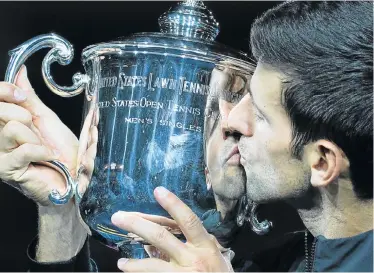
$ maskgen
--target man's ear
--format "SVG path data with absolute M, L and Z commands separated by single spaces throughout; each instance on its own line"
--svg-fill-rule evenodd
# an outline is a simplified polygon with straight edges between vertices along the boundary
M 206 179 L 207 189 L 209 191 L 211 189 L 212 185 L 210 181 L 210 176 L 209 171 L 207 167 L 205 167 L 205 171 L 204 169 Z
M 349 169 L 349 162 L 346 156 L 342 150 L 334 143 L 330 141 L 326 140 L 319 140 L 313 143 L 305 150 L 308 163 L 311 169 L 311 182 L 312 186 L 317 187 L 325 187 L 338 178 L 341 174 L 346 173 Z

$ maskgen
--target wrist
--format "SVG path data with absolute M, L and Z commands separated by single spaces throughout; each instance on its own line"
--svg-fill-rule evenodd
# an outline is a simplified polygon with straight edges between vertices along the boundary
M 77 255 L 83 246 L 85 241 L 87 238 L 87 232 L 80 222 L 77 209 L 74 203 L 72 201 L 67 204 L 60 206 L 38 206 L 39 218 L 39 231 L 38 242 L 36 252 L 36 260 L 39 262 L 55 262 L 66 261 Z

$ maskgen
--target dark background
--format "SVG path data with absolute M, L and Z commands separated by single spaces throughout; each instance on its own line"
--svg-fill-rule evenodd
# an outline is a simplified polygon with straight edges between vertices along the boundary
M 75 48 L 75 57 L 71 65 L 66 66 L 52 65 L 52 72 L 57 83 L 61 85 L 70 85 L 72 75 L 79 71 L 84 72 L 80 60 L 80 55 L 84 47 L 95 43 L 108 41 L 120 36 L 124 36 L 138 32 L 159 32 L 157 18 L 176 3 L 170 1 L 158 2 L 154 1 L 150 2 L 143 1 L 131 2 L 0 2 L 0 80 L 3 80 L 8 61 L 7 52 L 25 41 L 37 35 L 50 32 L 59 34 L 71 42 Z M 37 233 L 37 213 L 35 204 L 5 184 L 0 183 L 0 271 L 27 271 L 26 247 Z M 209 1 L 205 3 L 220 23 L 222 29 L 216 41 L 246 52 L 249 52 L 249 34 L 252 21 L 266 10 L 280 2 L 243 2 L 227 1 L 213 2 Z M 41 71 L 41 63 L 48 49 L 43 49 L 35 54 L 26 62 L 29 77 L 34 88 L 43 101 L 60 116 L 61 120 L 78 136 L 81 124 L 83 95 L 68 99 L 61 98 L 49 91 L 42 80 Z M 263 237 L 256 236 L 248 229 L 241 234 L 242 238 L 237 240 L 236 247 L 238 252 L 245 253 L 250 250 L 255 250 L 276 238 L 280 233 L 302 228 L 301 222 L 294 211 L 284 204 L 264 205 L 261 211 L 261 216 L 272 220 L 274 224 L 274 232 L 267 236 Z M 100 271 L 115 271 L 119 254 L 92 240 L 91 245 L 92 256 L 96 260 Z

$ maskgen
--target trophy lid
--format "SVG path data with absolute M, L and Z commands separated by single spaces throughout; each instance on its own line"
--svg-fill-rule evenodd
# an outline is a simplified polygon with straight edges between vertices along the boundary
M 138 33 L 125 37 L 121 37 L 113 41 L 91 45 L 87 47 L 83 50 L 82 59 L 83 63 L 95 57 L 110 54 L 150 54 L 175 56 L 183 58 L 189 58 L 209 62 L 216 64 L 224 62 L 226 66 L 230 66 L 233 68 L 244 68 L 253 67 L 253 63 L 246 53 L 241 52 L 214 41 L 219 32 L 219 24 L 214 18 L 212 14 L 201 1 L 195 0 L 188 0 L 179 3 L 160 16 L 159 20 L 160 32 L 148 32 Z
M 180 2 L 174 7 L 170 8 L 170 10 L 161 15 L 159 19 L 159 24 L 161 32 L 171 34 L 192 38 L 214 41 L 219 32 L 219 24 L 214 17 L 211 11 L 206 8 L 202 1 L 194 0 L 188 0 L 184 2 Z

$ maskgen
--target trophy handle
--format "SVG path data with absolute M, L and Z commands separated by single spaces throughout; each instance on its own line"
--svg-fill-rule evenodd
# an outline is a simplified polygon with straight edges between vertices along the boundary
M 25 42 L 9 52 L 10 57 L 10 61 L 7 68 L 5 76 L 5 81 L 14 84 L 15 82 L 16 76 L 22 65 L 33 53 L 43 48 L 52 48 L 45 57 L 42 64 L 42 73 L 45 83 L 53 93 L 63 97 L 73 97 L 83 92 L 89 81 L 89 76 L 77 72 L 73 77 L 73 85 L 69 87 L 61 86 L 57 85 L 53 79 L 50 72 L 50 65 L 56 61 L 62 65 L 67 65 L 72 61 L 74 53 L 73 46 L 66 40 L 60 36 L 53 33 L 40 35 Z M 76 189 L 76 183 L 65 165 L 59 161 L 53 160 L 54 161 L 40 162 L 39 163 L 53 168 L 66 177 L 66 192 L 62 194 L 58 190 L 54 189 L 50 192 L 49 197 L 50 201 L 56 205 L 61 205 L 65 204 L 74 196 Z
M 257 219 L 257 210 L 259 205 L 256 203 L 252 202 L 250 212 L 249 219 L 248 219 L 251 225 L 252 230 L 257 234 L 260 235 L 264 235 L 268 233 L 272 227 L 272 222 L 265 220 L 261 222 Z
M 239 227 L 243 226 L 244 222 L 247 221 L 249 222 L 252 230 L 253 231 L 258 235 L 264 235 L 268 233 L 272 227 L 272 222 L 265 220 L 261 222 L 259 222 L 257 214 L 258 206 L 260 206 L 256 203 L 252 201 L 249 202 L 247 197 L 243 196 L 239 201 L 238 211 L 236 219 L 236 222 Z

